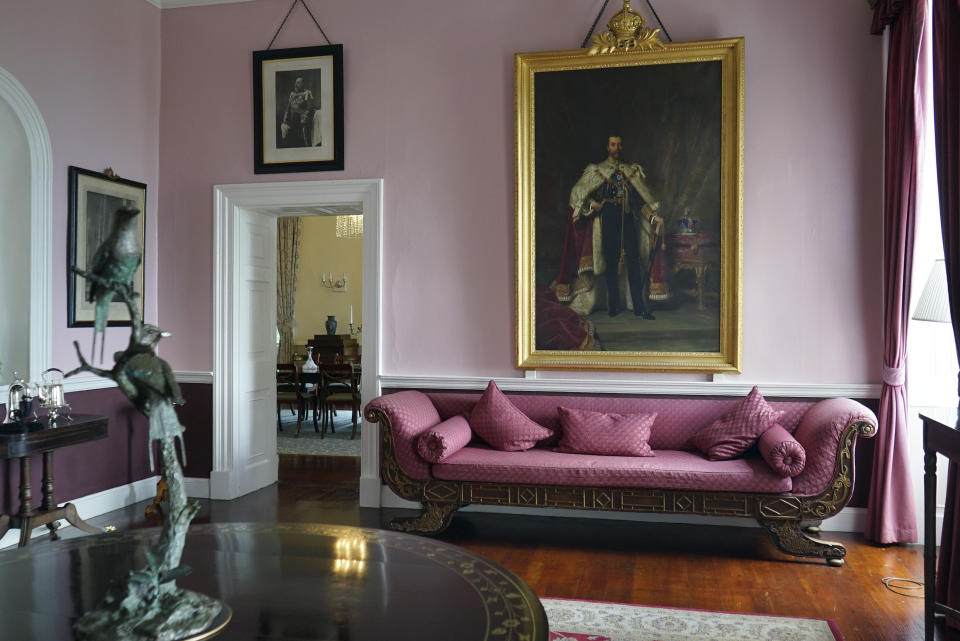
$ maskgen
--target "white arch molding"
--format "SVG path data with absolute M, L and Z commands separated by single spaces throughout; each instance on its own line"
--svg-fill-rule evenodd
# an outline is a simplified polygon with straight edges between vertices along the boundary
M 244 420 L 237 420 L 236 412 L 244 411 L 249 401 L 241 390 L 240 371 L 248 358 L 241 344 L 241 337 L 246 336 L 250 315 L 241 305 L 243 283 L 238 275 L 245 264 L 244 220 L 267 220 L 285 215 L 281 208 L 299 208 L 361 202 L 364 221 L 362 282 L 363 342 L 362 403 L 379 395 L 381 278 L 383 179 L 368 179 L 215 185 L 214 195 L 213 442 L 213 463 L 210 479 L 210 499 L 231 499 L 254 489 L 242 476 L 250 462 L 244 458 L 253 436 Z M 369 427 L 361 432 L 360 506 L 377 508 L 380 504 L 380 484 L 378 458 L 378 431 Z
M 30 211 L 30 322 L 28 379 L 38 377 L 51 361 L 52 349 L 52 257 L 51 253 L 52 237 L 52 150 L 48 131 L 39 109 L 25 88 L 13 75 L 0 66 L 0 99 L 8 103 L 22 125 L 26 136 L 30 159 L 30 180 L 29 189 Z M 6 392 L 1 390 L 2 398 L 6 399 Z

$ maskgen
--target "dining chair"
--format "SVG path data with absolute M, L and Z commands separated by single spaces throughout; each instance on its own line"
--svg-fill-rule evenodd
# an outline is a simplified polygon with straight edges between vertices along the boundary
M 317 387 L 310 388 L 300 381 L 298 367 L 293 364 L 277 364 L 276 368 L 277 390 L 277 410 L 278 432 L 282 431 L 280 415 L 281 407 L 285 405 L 295 412 L 297 417 L 297 424 L 295 437 L 299 436 L 302 422 L 309 412 L 315 409 L 317 401 Z M 315 431 L 319 431 L 317 417 L 314 410 L 313 419 Z
M 343 364 L 323 364 L 320 368 L 320 393 L 319 404 L 322 415 L 321 420 L 321 439 L 325 433 L 328 422 L 333 433 L 333 416 L 337 407 L 349 407 L 351 411 L 353 427 L 350 439 L 355 439 L 357 429 L 360 406 L 359 376 L 356 369 L 352 363 Z

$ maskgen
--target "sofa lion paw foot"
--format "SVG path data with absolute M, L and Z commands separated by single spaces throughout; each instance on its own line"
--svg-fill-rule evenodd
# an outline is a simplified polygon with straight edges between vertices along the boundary
M 449 525 L 455 511 L 462 506 L 457 503 L 446 503 L 424 502 L 422 514 L 411 517 L 398 517 L 391 520 L 388 527 L 393 530 L 422 534 L 437 534 L 443 531 Z
M 793 520 L 783 520 L 758 517 L 757 520 L 763 528 L 767 531 L 776 547 L 783 552 L 794 556 L 803 557 L 824 558 L 830 566 L 843 566 L 846 551 L 845 547 L 838 543 L 813 539 L 806 534 L 799 521 Z

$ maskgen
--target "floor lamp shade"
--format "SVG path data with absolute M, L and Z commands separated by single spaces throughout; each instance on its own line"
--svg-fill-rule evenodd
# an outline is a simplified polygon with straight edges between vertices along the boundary
M 921 320 L 939 322 L 951 322 L 951 317 L 944 259 L 937 259 L 934 263 L 918 302 L 912 318 L 916 320 Z

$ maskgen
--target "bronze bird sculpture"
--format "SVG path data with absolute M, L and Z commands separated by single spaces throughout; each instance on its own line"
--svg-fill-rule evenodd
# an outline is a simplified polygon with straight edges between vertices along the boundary
M 181 437 L 181 453 L 185 462 L 185 450 L 182 443 L 182 427 L 172 406 L 184 404 L 180 388 L 168 363 L 156 354 L 156 347 L 161 339 L 171 335 L 150 324 L 145 324 L 140 327 L 139 336 L 132 337 L 127 350 L 114 353 L 115 364 L 110 377 L 116 381 L 120 389 L 131 401 L 137 409 L 149 419 L 149 439 L 150 469 L 153 470 L 153 441 Z

